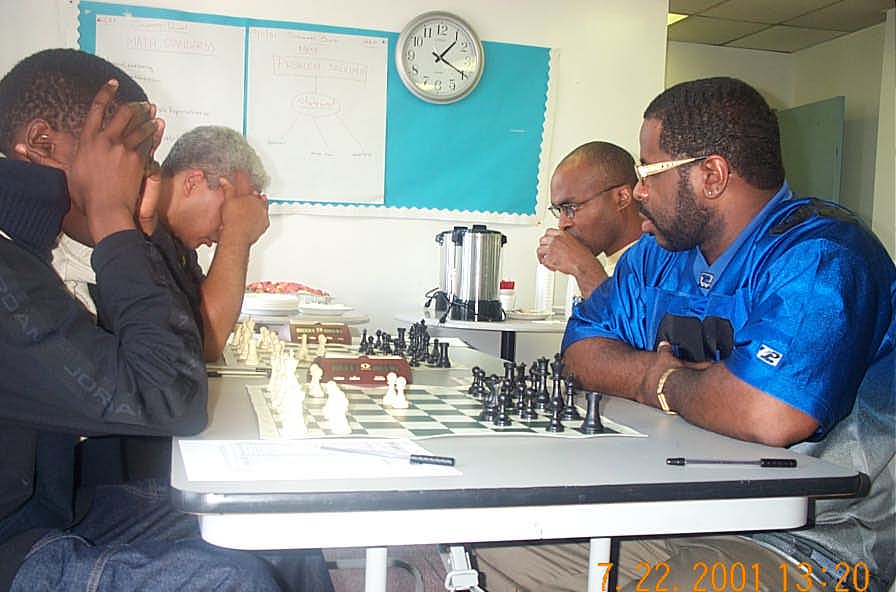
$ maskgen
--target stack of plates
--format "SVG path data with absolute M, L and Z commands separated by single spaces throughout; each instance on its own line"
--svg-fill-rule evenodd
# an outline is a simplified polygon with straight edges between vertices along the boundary
M 298 306 L 299 312 L 304 315 L 319 316 L 338 316 L 342 315 L 346 312 L 353 310 L 354 308 L 340 304 L 314 303 L 304 303 Z
M 270 316 L 287 316 L 296 313 L 299 307 L 299 302 L 295 294 L 259 293 L 245 293 L 243 298 L 242 311 L 243 315 Z
M 543 320 L 553 316 L 553 311 L 525 310 L 518 310 L 512 310 L 507 312 L 507 318 L 513 320 Z

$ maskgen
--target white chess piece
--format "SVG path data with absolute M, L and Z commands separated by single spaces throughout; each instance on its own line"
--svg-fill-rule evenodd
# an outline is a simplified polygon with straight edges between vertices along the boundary
M 280 387 L 280 399 L 298 399 L 299 403 L 304 399 L 304 391 L 299 383 L 296 373 L 298 362 L 291 352 L 285 356 L 282 365 L 282 381 Z
M 386 376 L 388 387 L 383 400 L 383 405 L 387 407 L 394 407 L 394 404 L 396 396 L 396 388 L 395 388 L 397 377 L 396 373 L 390 371 Z
M 343 391 L 335 381 L 327 381 L 326 386 L 328 398 L 324 408 L 324 412 L 329 424 L 331 433 L 339 435 L 346 435 L 351 433 L 351 429 L 347 418 L 348 404 L 348 400 Z
M 311 364 L 308 371 L 310 378 L 307 385 L 308 389 L 308 393 L 311 397 L 320 398 L 324 396 L 324 392 L 320 381 L 323 375 L 323 371 L 319 365 L 315 364 Z
M 250 337 L 248 341 L 247 356 L 246 354 L 245 364 L 252 366 L 256 366 L 259 362 L 258 352 L 257 347 L 258 347 L 255 339 Z
M 301 360 L 305 360 L 309 359 L 309 355 L 308 342 L 307 334 L 302 334 L 301 339 L 301 343 L 298 352 L 298 358 Z
M 316 355 L 319 357 L 325 357 L 326 353 L 326 349 L 327 339 L 326 335 L 320 332 L 317 337 L 318 345 Z
M 393 405 L 394 408 L 402 409 L 406 409 L 409 405 L 405 395 L 405 390 L 407 382 L 404 376 L 399 376 L 396 380 L 395 384 L 396 392 L 395 399 Z

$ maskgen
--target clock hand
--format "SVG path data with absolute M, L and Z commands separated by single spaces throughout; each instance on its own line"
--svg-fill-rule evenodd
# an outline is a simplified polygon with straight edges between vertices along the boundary
M 465 72 L 461 71 L 448 61 L 442 57 L 434 51 L 432 53 L 436 58 L 436 64 L 440 61 L 447 65 L 454 70 L 459 73 L 462 79 L 466 78 Z M 442 55 L 444 55 L 444 51 Z
M 442 53 L 438 55 L 437 61 L 441 60 L 444 61 L 444 56 L 456 45 L 457 41 L 456 40 L 450 44 Z

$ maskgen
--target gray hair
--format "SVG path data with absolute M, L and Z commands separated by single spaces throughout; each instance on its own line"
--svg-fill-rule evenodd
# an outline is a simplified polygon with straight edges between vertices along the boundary
M 162 175 L 171 177 L 182 171 L 193 168 L 202 170 L 211 189 L 217 188 L 219 178 L 224 177 L 232 180 L 236 173 L 242 171 L 247 173 L 256 191 L 263 191 L 270 179 L 258 155 L 242 134 L 228 127 L 208 125 L 197 127 L 183 134 L 175 141 L 161 166 Z

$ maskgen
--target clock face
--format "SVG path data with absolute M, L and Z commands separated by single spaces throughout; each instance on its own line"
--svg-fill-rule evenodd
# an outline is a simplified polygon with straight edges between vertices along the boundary
M 409 90 L 422 99 L 434 103 L 450 103 L 465 97 L 475 88 L 481 76 L 484 64 L 484 53 L 479 39 L 468 25 L 456 16 L 442 12 L 432 12 L 421 15 L 412 21 L 400 34 L 396 48 L 396 64 L 400 77 Z

